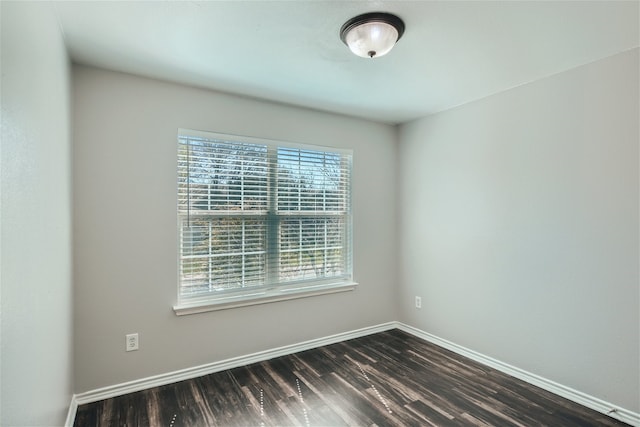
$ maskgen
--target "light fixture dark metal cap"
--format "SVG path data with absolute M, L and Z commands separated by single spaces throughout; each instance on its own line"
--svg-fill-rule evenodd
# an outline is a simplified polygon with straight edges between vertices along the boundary
M 379 22 L 386 23 L 395 27 L 398 33 L 398 41 L 402 36 L 405 29 L 405 25 L 402 19 L 393 14 L 382 12 L 372 12 L 359 15 L 349 20 L 341 27 L 340 34 L 341 39 L 346 45 L 346 35 L 353 29 L 362 24 L 373 22 Z

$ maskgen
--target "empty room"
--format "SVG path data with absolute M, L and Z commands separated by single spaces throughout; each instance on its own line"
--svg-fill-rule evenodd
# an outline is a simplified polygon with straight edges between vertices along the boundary
M 1 36 L 0 263 L 0 426 L 640 426 L 640 1 L 8 1 L 0 3 Z

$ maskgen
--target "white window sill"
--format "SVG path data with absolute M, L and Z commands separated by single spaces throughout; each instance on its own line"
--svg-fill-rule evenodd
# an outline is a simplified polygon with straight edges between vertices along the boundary
M 358 284 L 354 282 L 335 284 L 323 285 L 293 289 L 282 289 L 266 290 L 253 294 L 247 295 L 247 294 L 223 297 L 210 300 L 179 304 L 173 307 L 175 314 L 180 316 L 247 306 L 262 304 L 334 293 L 351 291 L 355 289 Z

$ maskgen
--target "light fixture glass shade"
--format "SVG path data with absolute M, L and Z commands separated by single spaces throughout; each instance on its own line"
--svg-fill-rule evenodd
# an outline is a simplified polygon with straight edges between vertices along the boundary
M 342 40 L 350 49 L 355 54 L 361 57 L 370 58 L 374 58 L 382 56 L 388 53 L 402 36 L 405 28 L 404 22 L 398 17 L 389 13 L 379 12 L 373 12 L 356 16 L 345 23 L 340 30 L 340 36 Z
M 379 57 L 388 53 L 393 47 L 398 39 L 398 32 L 395 27 L 387 23 L 381 22 L 369 22 L 357 26 L 349 31 L 346 35 L 346 43 L 351 51 L 355 54 L 361 57 Z

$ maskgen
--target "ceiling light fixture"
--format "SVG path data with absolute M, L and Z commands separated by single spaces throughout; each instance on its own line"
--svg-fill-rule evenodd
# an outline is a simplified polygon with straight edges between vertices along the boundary
M 374 58 L 382 56 L 388 53 L 402 36 L 405 28 L 404 22 L 398 17 L 388 13 L 374 12 L 360 15 L 353 18 L 346 22 L 342 27 L 340 31 L 340 38 L 349 48 L 353 53 L 361 57 L 365 57 Z

